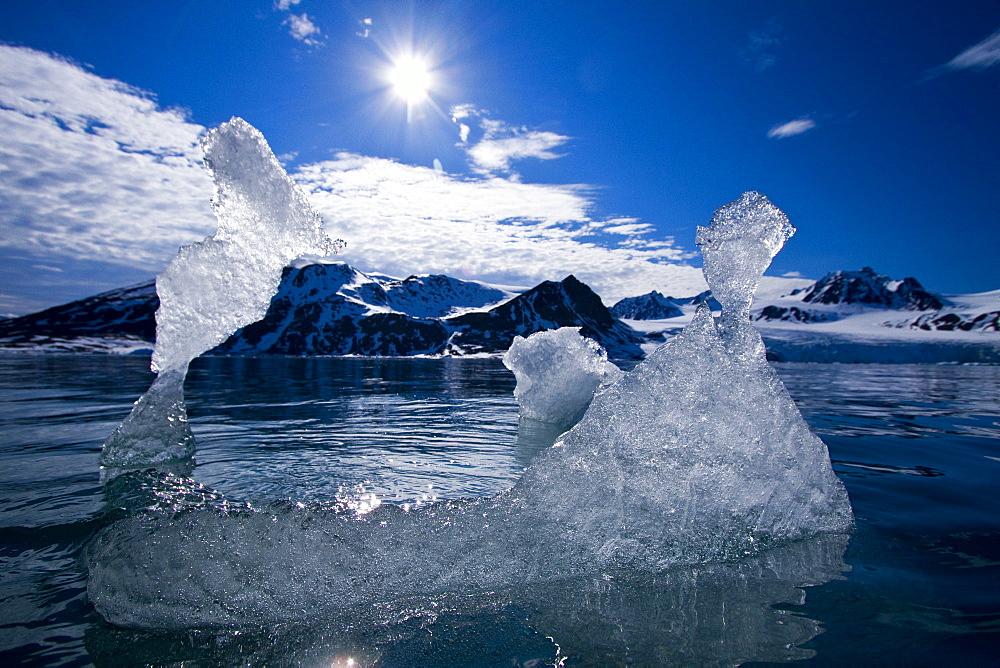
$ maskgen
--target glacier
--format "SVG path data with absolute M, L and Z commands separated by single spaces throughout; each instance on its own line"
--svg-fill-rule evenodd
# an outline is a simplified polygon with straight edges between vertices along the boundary
M 833 473 L 825 445 L 811 433 L 779 379 L 766 363 L 762 341 L 747 316 L 758 278 L 793 230 L 784 214 L 759 193 L 750 192 L 716 212 L 711 224 L 697 231 L 708 281 L 723 307 L 718 324 L 704 306 L 686 329 L 594 397 L 580 421 L 534 459 L 515 486 L 492 496 L 444 501 L 408 509 L 390 504 L 278 503 L 262 506 L 232 502 L 178 474 L 125 474 L 109 482 L 109 497 L 143 499 L 131 486 L 153 489 L 157 503 L 114 503 L 129 510 L 101 530 L 87 547 L 88 597 L 100 615 L 115 626 L 173 629 L 268 625 L 328 617 L 349 609 L 415 597 L 507 590 L 603 574 L 659 573 L 687 565 L 729 563 L 772 554 L 798 541 L 845 534 L 854 523 L 845 489 Z M 248 202 L 272 208 L 271 188 L 285 195 L 276 199 L 292 209 L 298 203 L 275 173 L 276 162 L 256 159 L 270 153 L 258 132 L 235 120 L 220 130 L 233 150 L 218 186 L 224 192 L 242 192 Z M 256 224 L 236 223 L 221 236 L 247 250 L 232 256 L 213 243 L 203 253 L 182 250 L 180 257 L 209 265 L 173 273 L 165 285 L 229 276 L 229 262 L 255 261 L 254 246 L 270 240 L 250 205 L 230 209 Z M 257 286 L 242 294 L 242 283 L 234 281 L 222 302 L 211 302 L 212 291 L 177 288 L 179 314 L 205 307 L 209 313 L 232 306 L 244 314 L 236 318 L 194 317 L 189 328 L 206 344 L 258 312 Z M 200 346 L 175 341 L 186 332 L 182 316 L 164 326 L 165 345 L 157 359 L 162 382 L 179 391 L 185 367 Z M 139 407 L 130 420 L 141 427 L 139 454 L 123 461 L 134 467 L 167 459 L 176 436 L 165 429 L 160 453 L 145 439 L 160 421 L 144 422 Z M 307 209 L 288 249 L 295 253 L 324 244 Z M 122 429 L 106 451 L 129 451 L 131 429 Z M 217 168 L 226 157 L 209 143 L 205 150 Z M 183 407 L 182 395 L 162 393 L 171 408 Z M 248 239 L 236 241 L 242 227 Z

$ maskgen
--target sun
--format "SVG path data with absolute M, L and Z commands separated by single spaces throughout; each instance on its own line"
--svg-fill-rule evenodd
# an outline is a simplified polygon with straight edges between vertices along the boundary
M 433 83 L 428 62 L 422 58 L 412 55 L 404 55 L 395 59 L 388 75 L 388 79 L 392 86 L 394 93 L 406 102 L 409 117 L 413 107 L 425 101 L 429 96 L 429 92 Z

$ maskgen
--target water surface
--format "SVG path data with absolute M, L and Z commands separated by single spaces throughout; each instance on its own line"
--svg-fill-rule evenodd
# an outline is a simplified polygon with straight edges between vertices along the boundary
M 364 662 L 386 665 L 508 665 L 725 664 L 803 660 L 813 664 L 992 665 L 1000 639 L 1000 367 L 980 366 L 779 364 L 775 366 L 813 429 L 829 446 L 835 469 L 847 486 L 858 521 L 849 545 L 806 545 L 748 563 L 690 569 L 640 578 L 593 579 L 538 587 L 536 591 L 445 597 L 355 612 L 342 619 L 308 620 L 291 628 L 162 634 L 117 630 L 105 624 L 89 607 L 80 550 L 113 513 L 97 480 L 99 447 L 153 380 L 146 359 L 139 357 L 0 355 L 0 660 L 7 664 L 66 665 L 199 662 L 203 665 Z M 383 502 L 415 505 L 438 499 L 486 495 L 510 486 L 553 434 L 519 434 L 512 375 L 496 360 L 208 358 L 196 360 L 186 385 L 192 427 L 199 444 L 195 480 L 232 498 L 266 502 L 378 498 Z M 851 569 L 837 579 L 840 555 Z M 799 589 L 810 576 L 825 584 Z

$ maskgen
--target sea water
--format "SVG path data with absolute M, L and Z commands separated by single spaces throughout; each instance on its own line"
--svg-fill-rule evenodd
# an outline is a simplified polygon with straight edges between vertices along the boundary
M 783 553 L 768 561 L 670 571 L 662 574 L 553 582 L 526 592 L 494 591 L 477 595 L 442 596 L 350 611 L 340 618 L 310 619 L 264 630 L 222 629 L 177 632 L 127 631 L 108 626 L 89 607 L 81 553 L 93 534 L 116 517 L 115 498 L 99 485 L 97 463 L 101 444 L 152 380 L 147 359 L 135 357 L 2 355 L 0 370 L 0 663 L 48 665 L 167 664 L 193 660 L 201 665 L 267 664 L 490 665 L 732 664 L 800 659 L 816 664 L 990 665 L 1000 644 L 1000 382 L 1000 367 L 775 364 L 813 431 L 822 437 L 851 498 L 857 524 L 843 557 L 850 571 L 816 575 L 817 586 L 802 588 L 800 565 L 844 546 L 805 546 L 807 554 Z M 432 501 L 488 495 L 511 486 L 531 460 L 559 434 L 519 431 L 513 376 L 498 360 L 213 358 L 195 360 L 185 386 L 191 425 L 199 444 L 194 482 L 179 478 L 176 484 L 216 489 L 230 499 L 256 502 L 390 504 L 417 508 Z

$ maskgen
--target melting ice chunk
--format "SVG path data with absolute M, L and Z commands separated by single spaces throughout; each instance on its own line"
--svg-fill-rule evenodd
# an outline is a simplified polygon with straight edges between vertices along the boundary
M 795 231 L 785 214 L 760 193 L 749 190 L 736 200 L 718 209 L 708 227 L 697 227 L 696 241 L 703 254 L 703 272 L 714 297 L 721 303 L 724 316 L 729 311 L 749 312 L 750 304 L 761 277 L 775 255 Z
M 324 615 L 356 605 L 422 595 L 491 590 L 602 572 L 656 572 L 670 567 L 741 559 L 799 539 L 848 530 L 854 518 L 843 486 L 832 472 L 826 447 L 810 430 L 764 356 L 759 334 L 742 314 L 761 272 L 791 230 L 782 214 L 759 194 L 749 193 L 718 212 L 711 226 L 699 231 L 713 288 L 724 302 L 721 329 L 704 306 L 686 329 L 593 399 L 580 422 L 537 458 L 514 487 L 492 497 L 429 504 L 411 512 L 385 504 L 363 515 L 314 508 L 229 512 L 206 509 L 180 514 L 139 514 L 104 528 L 88 549 L 89 597 L 100 614 L 117 625 L 176 628 L 236 624 L 266 624 Z
M 504 365 L 513 372 L 518 382 L 513 393 L 517 400 L 521 417 L 568 427 L 577 419 L 592 399 L 595 392 L 601 385 L 610 385 L 624 374 L 608 360 L 606 351 L 596 342 L 580 335 L 580 328 L 566 327 L 560 329 L 537 332 L 526 338 L 517 335 L 503 358 Z
M 261 133 L 241 118 L 235 118 L 207 134 L 202 143 L 206 164 L 215 181 L 214 209 L 218 220 L 217 233 L 203 241 L 184 246 L 157 279 L 157 292 L 160 302 L 152 366 L 160 375 L 123 423 L 105 442 L 100 461 L 105 478 L 116 470 L 192 460 L 195 440 L 189 429 L 183 399 L 183 384 L 189 361 L 227 339 L 236 329 L 261 319 L 278 287 L 283 266 L 304 254 L 326 255 L 337 251 L 343 242 L 328 239 L 320 215 L 310 206 L 304 194 L 286 174 Z
M 206 162 L 215 182 L 213 205 L 219 227 L 212 237 L 184 247 L 156 281 L 160 307 L 156 314 L 157 334 L 152 363 L 155 371 L 184 367 L 194 358 L 222 342 L 240 327 L 262 319 L 279 284 L 282 270 L 293 259 L 306 254 L 329 255 L 339 247 L 326 236 L 321 218 L 276 159 L 262 134 L 243 119 L 235 118 L 207 134 L 202 143 Z

